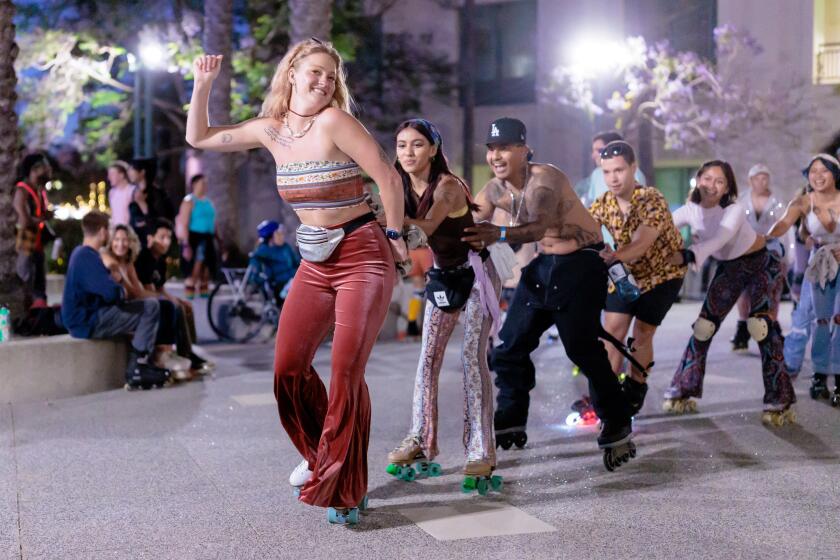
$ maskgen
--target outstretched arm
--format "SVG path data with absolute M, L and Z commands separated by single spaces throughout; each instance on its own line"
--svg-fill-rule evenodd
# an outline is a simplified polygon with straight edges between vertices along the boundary
M 192 147 L 205 150 L 228 152 L 245 150 L 262 147 L 259 133 L 262 119 L 253 119 L 235 125 L 221 126 L 209 126 L 208 102 L 213 82 L 220 72 L 222 55 L 202 55 L 193 62 L 194 86 L 187 116 L 186 133 L 186 140 Z
M 550 227 L 553 213 L 558 212 L 558 195 L 557 191 L 549 186 L 536 184 L 526 200 L 528 215 L 533 218 L 530 222 L 514 227 L 506 228 L 506 242 L 519 243 L 538 241 L 544 237 L 546 230 Z M 465 234 L 461 241 L 469 243 L 475 248 L 481 248 L 499 240 L 501 235 L 501 227 L 484 222 L 465 228 Z M 563 209 L 559 209 L 561 214 L 568 210 L 564 202 Z
M 785 213 L 770 229 L 766 235 L 769 238 L 775 238 L 780 237 L 786 233 L 796 222 L 803 214 L 802 209 L 801 200 L 798 196 L 789 203 Z

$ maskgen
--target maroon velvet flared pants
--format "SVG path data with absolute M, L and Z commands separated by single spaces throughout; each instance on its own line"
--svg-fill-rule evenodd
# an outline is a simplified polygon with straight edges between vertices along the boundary
M 301 490 L 300 500 L 311 505 L 326 507 L 355 507 L 367 493 L 367 458 L 371 410 L 368 389 L 364 379 L 366 363 L 384 320 L 391 299 L 396 272 L 390 247 L 379 225 L 372 221 L 347 235 L 327 261 L 319 263 L 302 262 L 281 312 L 275 350 L 275 394 L 281 421 L 295 447 L 308 462 L 314 476 Z M 329 393 L 311 364 L 316 350 L 335 318 L 335 328 L 332 349 L 332 371 Z

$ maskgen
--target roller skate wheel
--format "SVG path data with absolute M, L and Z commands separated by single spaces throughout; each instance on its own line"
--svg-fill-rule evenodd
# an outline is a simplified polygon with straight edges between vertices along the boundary
M 415 468 L 418 476 L 421 475 L 428 475 L 429 465 L 429 463 L 425 462 L 418 462 L 416 463 L 415 464 Z
M 513 441 L 517 448 L 522 449 L 526 445 L 527 441 L 527 435 L 524 431 L 520 433 L 516 434 L 515 433 Z
M 369 501 L 367 496 L 364 496 L 358 506 L 358 511 L 361 512 L 367 511 L 369 508 Z
M 402 468 L 401 479 L 407 482 L 415 481 L 417 474 L 415 469 L 409 466 L 407 466 Z
M 358 524 L 359 520 L 359 508 L 351 508 L 347 516 L 347 522 L 350 524 Z
M 490 484 L 492 489 L 497 492 L 501 491 L 503 487 L 503 478 L 500 476 L 492 476 L 490 480 Z
M 497 448 L 500 447 L 504 450 L 509 450 L 513 444 L 513 438 L 508 434 L 501 434 L 496 436 L 496 444 Z
M 301 487 L 297 486 L 293 487 L 293 495 L 296 497 L 300 497 L 301 491 Z
M 832 407 L 836 407 L 840 406 L 840 393 L 836 393 L 832 396 L 831 401 L 831 405 Z
M 429 466 L 428 473 L 430 477 L 436 477 L 441 475 L 442 473 L 442 469 L 440 465 L 436 463 L 431 463 Z
M 468 476 L 462 481 L 461 489 L 463 493 L 469 493 L 477 489 L 477 481 L 475 477 Z
M 605 467 L 609 472 L 613 472 L 615 470 L 616 466 L 613 460 L 611 450 L 608 449 L 604 451 L 603 462 Z
M 488 494 L 489 488 L 489 484 L 487 478 L 482 478 L 478 480 L 477 486 L 477 490 L 479 495 L 484 496 Z
M 391 475 L 394 476 L 399 476 L 400 474 L 401 467 L 395 464 L 391 463 L 386 468 L 386 473 Z

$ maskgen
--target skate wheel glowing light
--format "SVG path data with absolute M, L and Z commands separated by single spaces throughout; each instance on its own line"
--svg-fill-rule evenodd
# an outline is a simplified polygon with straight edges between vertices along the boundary
M 571 412 L 566 418 L 565 422 L 567 426 L 573 426 L 577 425 L 580 420 L 580 414 L 577 412 Z

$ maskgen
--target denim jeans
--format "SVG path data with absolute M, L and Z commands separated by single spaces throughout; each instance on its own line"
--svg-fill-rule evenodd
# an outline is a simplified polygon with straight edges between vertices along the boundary
M 792 315 L 792 329 L 785 338 L 784 345 L 784 354 L 785 362 L 790 374 L 794 376 L 798 375 L 802 367 L 807 344 L 811 334 L 814 319 L 811 286 L 810 282 L 804 280 L 801 286 L 800 299 L 798 304 Z M 812 348 L 812 361 L 814 351 Z
M 812 351 L 812 362 L 815 373 L 830 374 L 840 374 L 840 323 L 840 284 L 837 277 L 823 288 L 815 284 L 811 284 L 811 293 L 815 320 L 813 332 Z

